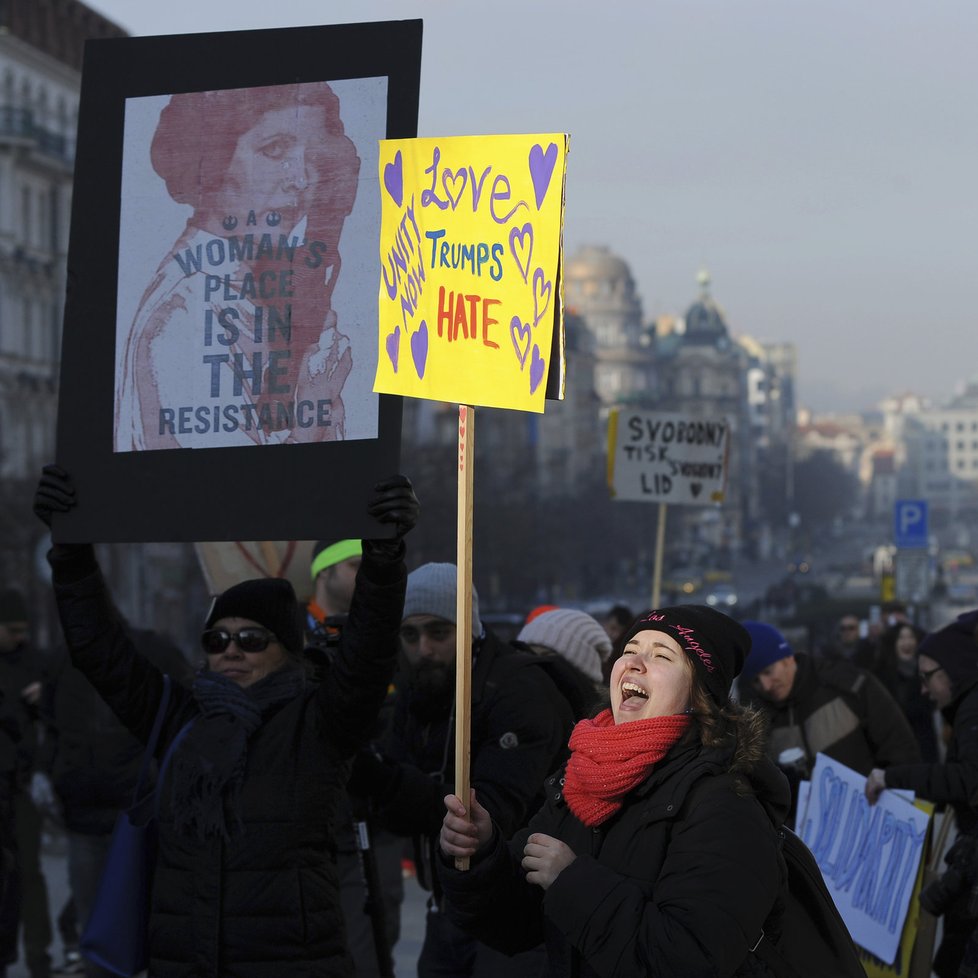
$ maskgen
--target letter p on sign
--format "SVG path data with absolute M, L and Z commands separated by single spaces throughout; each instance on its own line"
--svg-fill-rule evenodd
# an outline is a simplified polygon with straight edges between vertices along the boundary
M 895 504 L 895 514 L 894 541 L 898 549 L 926 548 L 928 544 L 927 500 L 898 500 Z

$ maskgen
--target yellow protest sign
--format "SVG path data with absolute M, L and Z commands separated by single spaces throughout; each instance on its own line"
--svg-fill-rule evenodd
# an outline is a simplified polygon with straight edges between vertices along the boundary
M 374 391 L 469 404 L 543 412 L 549 371 L 558 370 L 559 392 L 563 394 L 563 326 L 561 276 L 565 162 L 568 140 L 566 133 L 388 140 L 380 141 L 381 218 L 379 308 L 379 356 Z

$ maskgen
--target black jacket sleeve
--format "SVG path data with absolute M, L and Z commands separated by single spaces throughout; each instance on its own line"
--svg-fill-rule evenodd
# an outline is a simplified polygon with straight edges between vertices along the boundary
M 864 728 L 876 765 L 888 769 L 893 765 L 919 762 L 921 758 L 920 748 L 912 729 L 903 711 L 889 692 L 875 676 L 866 672 L 862 693 L 864 704 Z
M 910 789 L 920 796 L 935 803 L 974 807 L 978 801 L 978 686 L 961 701 L 953 721 L 953 751 L 949 750 L 952 755 L 945 763 L 931 764 L 904 764 L 885 768 L 886 787 Z
M 49 555 L 58 612 L 73 664 L 84 674 L 123 724 L 144 744 L 148 739 L 163 691 L 163 673 L 136 652 L 135 647 L 113 604 L 91 546 L 54 548 Z M 174 686 L 162 741 L 163 745 L 176 730 L 168 729 L 173 718 L 189 698 L 188 691 Z
M 347 621 L 343 628 L 340 644 L 326 681 L 322 683 L 317 698 L 320 722 L 326 738 L 342 757 L 352 757 L 359 748 L 369 742 L 375 729 L 377 717 L 392 681 L 397 659 L 400 626 L 406 582 L 403 542 L 397 556 L 375 553 L 365 546 Z

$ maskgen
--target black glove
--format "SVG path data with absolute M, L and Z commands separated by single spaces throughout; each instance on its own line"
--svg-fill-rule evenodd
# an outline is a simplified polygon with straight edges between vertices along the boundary
M 34 497 L 33 512 L 50 529 L 54 513 L 67 513 L 77 504 L 75 488 L 69 474 L 56 464 L 45 465 Z M 92 544 L 73 544 L 53 543 L 49 555 L 54 571 L 54 580 L 58 583 L 67 583 L 82 579 L 98 569 Z
M 57 465 L 45 465 L 34 497 L 33 510 L 36 516 L 49 528 L 51 527 L 53 514 L 57 512 L 63 513 L 71 510 L 76 504 L 75 489 L 68 473 Z
M 402 539 L 415 526 L 420 514 L 420 505 L 409 479 L 402 475 L 395 475 L 375 485 L 374 494 L 368 506 L 368 514 L 382 523 L 395 523 L 395 536 L 389 540 L 372 539 L 362 541 L 365 547 L 372 555 L 394 559 L 400 558 L 403 548 Z
M 400 781 L 401 773 L 400 768 L 397 764 L 382 757 L 371 748 L 360 750 L 355 758 L 347 788 L 348 794 L 371 799 L 380 804 L 385 804 L 395 792 Z

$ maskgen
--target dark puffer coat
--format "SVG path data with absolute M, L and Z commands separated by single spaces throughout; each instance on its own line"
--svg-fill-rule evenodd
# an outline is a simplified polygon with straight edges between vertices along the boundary
M 355 751 L 368 740 L 393 673 L 406 576 L 403 561 L 383 562 L 365 552 L 347 625 L 327 684 L 311 684 L 296 698 L 268 716 L 248 741 L 246 774 L 239 804 L 244 829 L 228 842 L 183 837 L 174 830 L 168 783 L 164 785 L 159 854 L 153 888 L 150 931 L 151 975 L 155 978 L 309 978 L 353 975 L 352 963 L 346 950 L 330 826 Z M 62 561 L 52 556 L 57 603 L 72 660 L 138 738 L 146 742 L 162 692 L 162 674 L 137 654 L 113 611 L 90 548 L 81 548 Z M 190 692 L 175 687 L 157 755 L 161 756 L 180 729 L 200 712 Z
M 940 710 L 952 731 L 944 762 L 932 764 L 906 764 L 887 768 L 885 774 L 886 787 L 911 789 L 919 796 L 937 803 L 950 805 L 955 813 L 959 836 L 978 837 L 978 650 L 975 630 L 977 615 L 972 611 L 929 636 L 921 643 L 918 652 L 934 660 L 945 670 L 950 681 L 951 700 Z M 943 915 L 943 939 L 932 964 L 936 975 L 957 975 L 965 953 L 965 945 L 977 925 L 971 906 L 971 884 L 965 886 L 951 888 L 954 895 Z M 961 877 L 972 882 L 978 874 L 978 864 L 965 848 L 962 854 L 964 861 L 955 866 Z
M 954 808 L 959 832 L 978 836 L 978 816 L 974 807 L 978 801 L 978 649 L 973 630 L 953 623 L 944 629 L 929 635 L 918 651 L 933 659 L 946 671 L 951 683 L 952 700 L 940 711 L 952 730 L 944 762 L 932 764 L 899 764 L 886 769 L 886 787 L 914 790 L 917 795 L 939 804 L 950 804 Z
M 130 805 L 144 748 L 120 721 L 81 673 L 72 666 L 66 649 L 60 649 L 56 657 L 48 691 L 53 731 L 51 774 L 53 785 L 61 802 L 66 828 L 73 832 L 94 835 L 111 835 L 119 811 Z M 138 653 L 182 686 L 189 686 L 193 680 L 193 667 L 169 640 L 153 632 L 130 628 L 129 632 Z
M 795 655 L 797 671 L 790 695 L 784 702 L 773 703 L 742 687 L 743 697 L 768 716 L 770 723 L 767 754 L 774 761 L 788 748 L 799 747 L 804 751 L 808 773 L 814 766 L 817 752 L 822 753 L 865 776 L 874 768 L 920 761 L 920 749 L 907 720 L 898 705 L 876 677 L 846 661 L 815 659 L 800 653 Z
M 566 757 L 566 746 L 574 721 L 569 704 L 549 678 L 542 658 L 516 649 L 487 630 L 480 642 L 472 674 L 471 741 L 471 785 L 507 838 L 523 825 L 544 801 L 541 789 L 544 778 L 558 768 Z M 412 713 L 410 687 L 396 699 L 392 728 L 388 738 L 386 771 L 370 771 L 378 818 L 393 833 L 415 837 L 420 882 L 426 887 L 432 885 L 430 865 L 445 811 L 443 797 L 454 790 L 455 754 L 454 709 L 437 720 L 422 721 Z M 361 784 L 367 779 L 354 775 Z
M 598 828 L 588 828 L 571 813 L 563 797 L 560 777 L 549 779 L 547 804 L 507 847 L 497 836 L 490 853 L 475 860 L 470 871 L 460 874 L 442 860 L 438 869 L 456 921 L 484 942 L 512 954 L 546 940 L 552 976 L 601 976 L 605 978 L 645 975 L 722 978 L 734 975 L 767 975 L 766 967 L 750 953 L 779 897 L 783 877 L 777 832 L 790 803 L 785 777 L 763 756 L 762 723 L 744 723 L 736 749 L 708 749 L 695 745 L 677 745 L 642 784 L 626 796 L 622 810 Z M 563 840 L 578 856 L 546 890 L 526 882 L 519 864 L 527 837 L 537 831 Z

